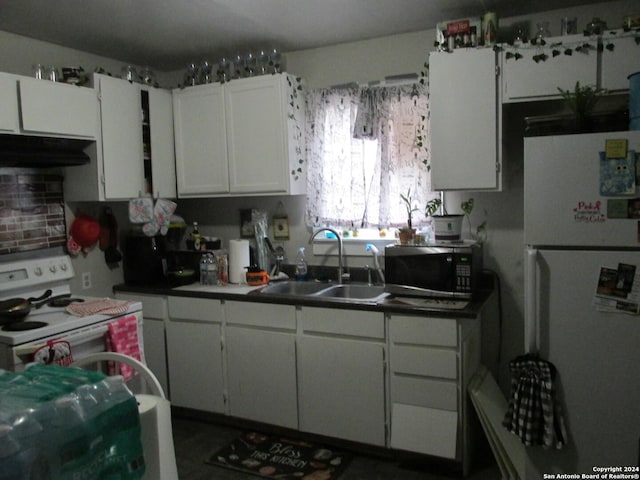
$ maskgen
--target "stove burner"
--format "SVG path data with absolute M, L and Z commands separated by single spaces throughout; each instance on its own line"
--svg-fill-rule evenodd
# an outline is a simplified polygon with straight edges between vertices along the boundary
M 43 327 L 48 325 L 47 323 L 38 321 L 23 321 L 21 322 L 16 322 L 5 325 L 2 329 L 5 331 L 22 331 L 35 329 Z
M 69 305 L 70 303 L 75 302 L 82 302 L 85 300 L 81 298 L 80 298 L 58 297 L 60 298 L 54 298 L 50 300 L 47 304 L 48 306 L 53 307 L 65 307 Z

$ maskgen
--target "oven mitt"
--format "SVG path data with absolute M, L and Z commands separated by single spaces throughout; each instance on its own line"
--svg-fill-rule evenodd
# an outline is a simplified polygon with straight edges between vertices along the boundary
M 143 232 L 148 236 L 153 236 L 159 233 L 166 236 L 170 222 L 171 216 L 177 208 L 177 204 L 171 201 L 158 198 L 153 209 L 153 219 L 143 225 Z
M 72 364 L 74 359 L 71 351 L 71 347 L 69 341 L 59 340 L 52 340 L 47 342 L 47 344 L 37 349 L 33 355 L 33 361 L 37 363 L 49 365 L 54 364 L 64 366 L 68 366 Z
M 140 197 L 129 200 L 129 219 L 131 223 L 146 223 L 153 220 L 153 199 L 150 197 Z

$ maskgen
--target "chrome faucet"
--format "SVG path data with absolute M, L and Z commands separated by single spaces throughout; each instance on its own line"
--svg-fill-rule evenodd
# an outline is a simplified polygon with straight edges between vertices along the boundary
M 312 234 L 309 240 L 309 244 L 313 244 L 312 243 L 317 234 L 323 231 L 328 231 L 334 234 L 338 242 L 338 260 L 339 264 L 338 269 L 338 281 L 341 285 L 343 282 L 343 272 L 344 268 L 343 263 L 343 245 L 342 238 L 336 230 L 330 228 L 324 227 L 316 231 Z

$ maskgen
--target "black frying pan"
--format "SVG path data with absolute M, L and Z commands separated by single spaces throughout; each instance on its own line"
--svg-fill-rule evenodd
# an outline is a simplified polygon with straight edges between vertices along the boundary
M 48 289 L 39 297 L 35 298 L 31 297 L 26 299 L 22 298 L 16 298 L 0 301 L 0 325 L 10 324 L 19 321 L 28 315 L 31 310 L 32 306 L 39 306 L 38 302 L 45 303 L 52 294 L 52 290 Z

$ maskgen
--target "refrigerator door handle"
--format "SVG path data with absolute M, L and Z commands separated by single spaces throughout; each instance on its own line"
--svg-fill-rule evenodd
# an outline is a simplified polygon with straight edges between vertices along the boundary
M 538 310 L 537 266 L 538 249 L 533 248 L 527 248 L 526 252 L 525 279 L 526 288 L 525 297 L 525 320 L 524 343 L 526 353 L 538 353 L 540 341 Z

